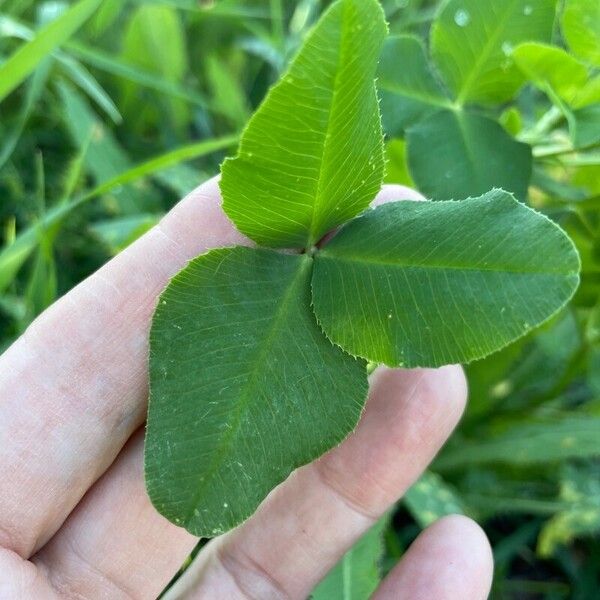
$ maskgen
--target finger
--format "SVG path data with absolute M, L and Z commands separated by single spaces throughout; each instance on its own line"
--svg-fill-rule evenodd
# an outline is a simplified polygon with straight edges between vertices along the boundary
M 22 338 L 0 357 L 0 471 L 3 475 L 3 485 L 0 491 L 0 545 L 28 557 L 54 533 L 88 488 L 108 467 L 133 431 L 143 422 L 146 408 L 147 335 L 156 297 L 171 277 L 192 257 L 211 247 L 249 243 L 232 226 L 221 210 L 217 184 L 214 178 L 184 200 L 155 228 L 56 303 L 33 323 Z
M 61 529 L 42 550 L 31 559 L 61 598 L 156 598 L 173 576 L 198 541 L 183 529 L 172 524 L 158 514 L 149 501 L 145 491 L 142 471 L 143 431 L 139 431 L 128 442 L 110 470 L 94 485 L 67 520 Z
M 484 600 L 488 597 L 492 581 L 493 569 L 493 561 L 491 549 L 485 533 L 470 519 L 460 516 L 450 516 L 439 520 L 422 533 L 412 545 L 397 567 L 390 573 L 373 596 L 373 600 Z
M 356 431 L 341 445 L 314 463 L 298 470 L 265 500 L 253 518 L 235 530 L 210 543 L 200 554 L 186 574 L 173 589 L 169 598 L 297 598 L 305 598 L 314 586 L 335 564 L 347 550 L 412 484 L 435 455 L 456 424 L 464 408 L 466 388 L 463 372 L 457 367 L 446 367 L 436 370 L 423 369 L 407 371 L 383 369 L 374 375 L 366 411 Z

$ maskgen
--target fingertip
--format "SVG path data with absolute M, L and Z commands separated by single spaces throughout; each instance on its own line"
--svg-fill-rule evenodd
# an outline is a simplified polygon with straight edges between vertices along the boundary
M 457 598 L 464 600 L 483 600 L 489 597 L 493 574 L 493 557 L 491 547 L 486 535 L 479 525 L 467 517 L 460 515 L 452 515 L 440 519 L 420 534 L 401 561 L 386 578 L 374 596 L 374 600 L 436 598 L 436 600 L 453 600 Z
M 403 200 L 422 201 L 427 199 L 417 191 L 409 187 L 396 184 L 387 184 L 382 186 L 382 188 L 370 206 L 375 207 L 388 203 Z
M 448 365 L 435 369 L 429 369 L 427 382 L 432 388 L 432 393 L 446 403 L 447 413 L 453 429 L 458 424 L 465 410 L 468 396 L 468 385 L 464 370 L 461 365 Z
M 468 394 L 468 384 L 463 368 L 459 365 L 447 365 L 439 368 L 426 368 L 408 369 L 380 367 L 371 376 L 371 397 L 376 398 L 382 397 L 384 402 L 389 402 L 390 395 L 412 399 L 412 403 L 418 403 L 420 410 L 418 414 L 423 416 L 425 422 L 443 424 L 445 435 L 449 435 L 459 421 L 466 407 Z M 412 389 L 412 393 L 407 396 L 407 389 Z M 371 403 L 378 404 L 379 400 L 374 399 Z
M 492 576 L 494 565 L 492 549 L 488 538 L 484 530 L 476 521 L 464 515 L 458 514 L 453 514 L 441 518 L 430 526 L 431 535 L 442 536 L 446 537 L 455 541 L 457 545 L 461 544 L 469 548 L 479 550 L 472 553 L 472 560 L 471 564 L 478 569 L 479 573 L 483 576 Z

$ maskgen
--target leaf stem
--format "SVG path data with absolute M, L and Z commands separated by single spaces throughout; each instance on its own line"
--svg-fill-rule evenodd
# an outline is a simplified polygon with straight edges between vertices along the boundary
M 547 158 L 584 152 L 598 148 L 600 148 L 600 142 L 597 142 L 591 145 L 579 148 L 571 146 L 564 147 L 551 147 L 549 151 L 543 148 L 539 149 L 534 149 L 534 158 Z
M 563 119 L 563 113 L 557 106 L 552 106 L 533 126 L 518 136 L 518 140 L 527 143 L 533 144 L 540 140 L 545 135 L 557 124 Z
M 371 375 L 377 368 L 379 365 L 379 363 L 375 362 L 368 362 L 367 365 L 366 370 L 367 368 L 367 375 Z

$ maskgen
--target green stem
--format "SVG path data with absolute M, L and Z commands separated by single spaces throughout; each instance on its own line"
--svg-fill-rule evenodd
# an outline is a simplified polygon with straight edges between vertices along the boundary
M 381 366 L 378 363 L 374 362 L 368 362 L 367 365 L 367 375 L 371 375 L 377 368 L 379 366 Z
M 548 158 L 580 153 L 600 148 L 600 141 L 588 146 L 577 148 L 570 146 L 556 148 L 556 147 L 546 150 L 544 148 L 538 149 L 534 149 L 534 158 Z
M 518 137 L 519 141 L 534 144 L 538 142 L 554 128 L 564 117 L 563 113 L 557 107 L 552 106 L 532 127 L 522 132 Z

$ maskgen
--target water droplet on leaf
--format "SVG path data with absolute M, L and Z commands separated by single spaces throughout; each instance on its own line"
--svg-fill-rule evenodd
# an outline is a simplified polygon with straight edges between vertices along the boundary
M 460 9 L 455 12 L 454 19 L 455 23 L 460 27 L 465 27 L 469 23 L 471 19 L 470 15 L 468 11 L 464 9 Z

